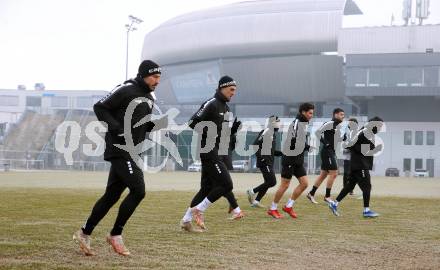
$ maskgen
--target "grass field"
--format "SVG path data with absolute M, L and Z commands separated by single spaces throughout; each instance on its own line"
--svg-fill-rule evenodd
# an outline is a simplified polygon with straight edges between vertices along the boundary
M 440 269 L 440 211 L 438 198 L 408 198 L 373 196 L 372 207 L 383 215 L 376 220 L 361 218 L 362 201 L 350 196 L 341 205 L 341 218 L 334 217 L 323 203 L 317 206 L 310 204 L 303 196 L 298 202 L 296 209 L 299 215 L 297 220 L 290 219 L 274 220 L 268 217 L 263 209 L 251 209 L 242 193 L 237 194 L 238 200 L 248 217 L 239 221 L 227 221 L 227 203 L 223 198 L 207 211 L 206 220 L 209 230 L 202 234 L 190 234 L 179 231 L 178 223 L 194 192 L 186 191 L 147 191 L 147 196 L 128 223 L 124 234 L 126 243 L 133 255 L 127 258 L 114 255 L 103 239 L 112 225 L 117 209 L 117 205 L 95 230 L 92 245 L 99 255 L 85 258 L 71 239 L 72 233 L 81 226 L 102 190 L 98 188 L 23 187 L 21 183 L 12 186 L 13 179 L 25 179 L 29 174 L 12 173 L 0 176 L 0 269 L 109 269 L 304 269 Z M 64 178 L 56 181 L 67 181 L 82 174 L 64 173 Z M 54 178 L 54 174 L 36 175 L 43 183 L 45 178 Z M 102 177 L 106 174 L 85 174 L 85 179 Z M 266 205 L 273 194 L 269 194 L 265 201 Z M 197 178 L 199 174 L 191 174 L 190 177 Z

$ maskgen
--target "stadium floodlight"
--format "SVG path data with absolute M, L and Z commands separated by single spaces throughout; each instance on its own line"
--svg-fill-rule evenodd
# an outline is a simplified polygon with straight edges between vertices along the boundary
M 405 22 L 405 26 L 409 24 L 408 23 L 411 17 L 412 0 L 403 0 L 403 7 L 402 14 L 402 18 Z
M 128 16 L 129 20 L 129 23 L 124 25 L 127 30 L 126 47 L 126 71 L 125 78 L 127 81 L 128 77 L 128 65 L 129 47 L 129 33 L 138 29 L 135 26 L 135 24 L 139 24 L 143 22 L 143 20 L 134 16 L 130 15 Z
M 423 24 L 423 20 L 428 18 L 429 14 L 430 14 L 429 9 L 429 4 L 430 4 L 429 0 L 417 0 L 416 3 L 416 16 L 419 20 L 419 25 L 421 25 Z

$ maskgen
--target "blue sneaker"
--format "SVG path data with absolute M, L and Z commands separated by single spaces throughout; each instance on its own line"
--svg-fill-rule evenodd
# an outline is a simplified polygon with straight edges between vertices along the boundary
M 338 212 L 336 203 L 334 201 L 330 201 L 329 203 L 328 201 L 328 205 L 330 209 L 335 216 L 340 216 L 340 214 Z
M 364 211 L 363 213 L 363 217 L 368 218 L 374 218 L 379 216 L 379 214 L 371 210 L 367 210 L 369 211 Z

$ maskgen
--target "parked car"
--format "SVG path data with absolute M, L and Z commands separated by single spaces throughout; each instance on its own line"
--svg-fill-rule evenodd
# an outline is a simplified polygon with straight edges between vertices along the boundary
M 396 168 L 387 168 L 385 172 L 385 176 L 392 177 L 399 177 L 399 170 Z
M 233 168 L 234 171 L 245 172 L 249 172 L 250 168 L 250 162 L 247 160 L 237 160 L 232 162 Z
M 197 161 L 193 163 L 188 167 L 187 171 L 190 172 L 200 172 L 201 170 L 201 162 L 199 161 Z
M 423 169 L 415 169 L 414 173 L 414 177 L 429 177 L 429 172 L 427 170 Z

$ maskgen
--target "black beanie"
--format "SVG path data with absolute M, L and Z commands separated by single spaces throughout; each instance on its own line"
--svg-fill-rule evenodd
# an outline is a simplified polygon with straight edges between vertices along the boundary
M 143 78 L 156 74 L 161 74 L 161 69 L 158 64 L 150 60 L 144 60 L 140 65 L 138 71 L 138 76 L 142 78 Z
M 224 77 L 220 78 L 218 88 L 219 89 L 230 86 L 236 86 L 236 83 L 233 78 L 232 78 L 228 76 L 222 76 Z

